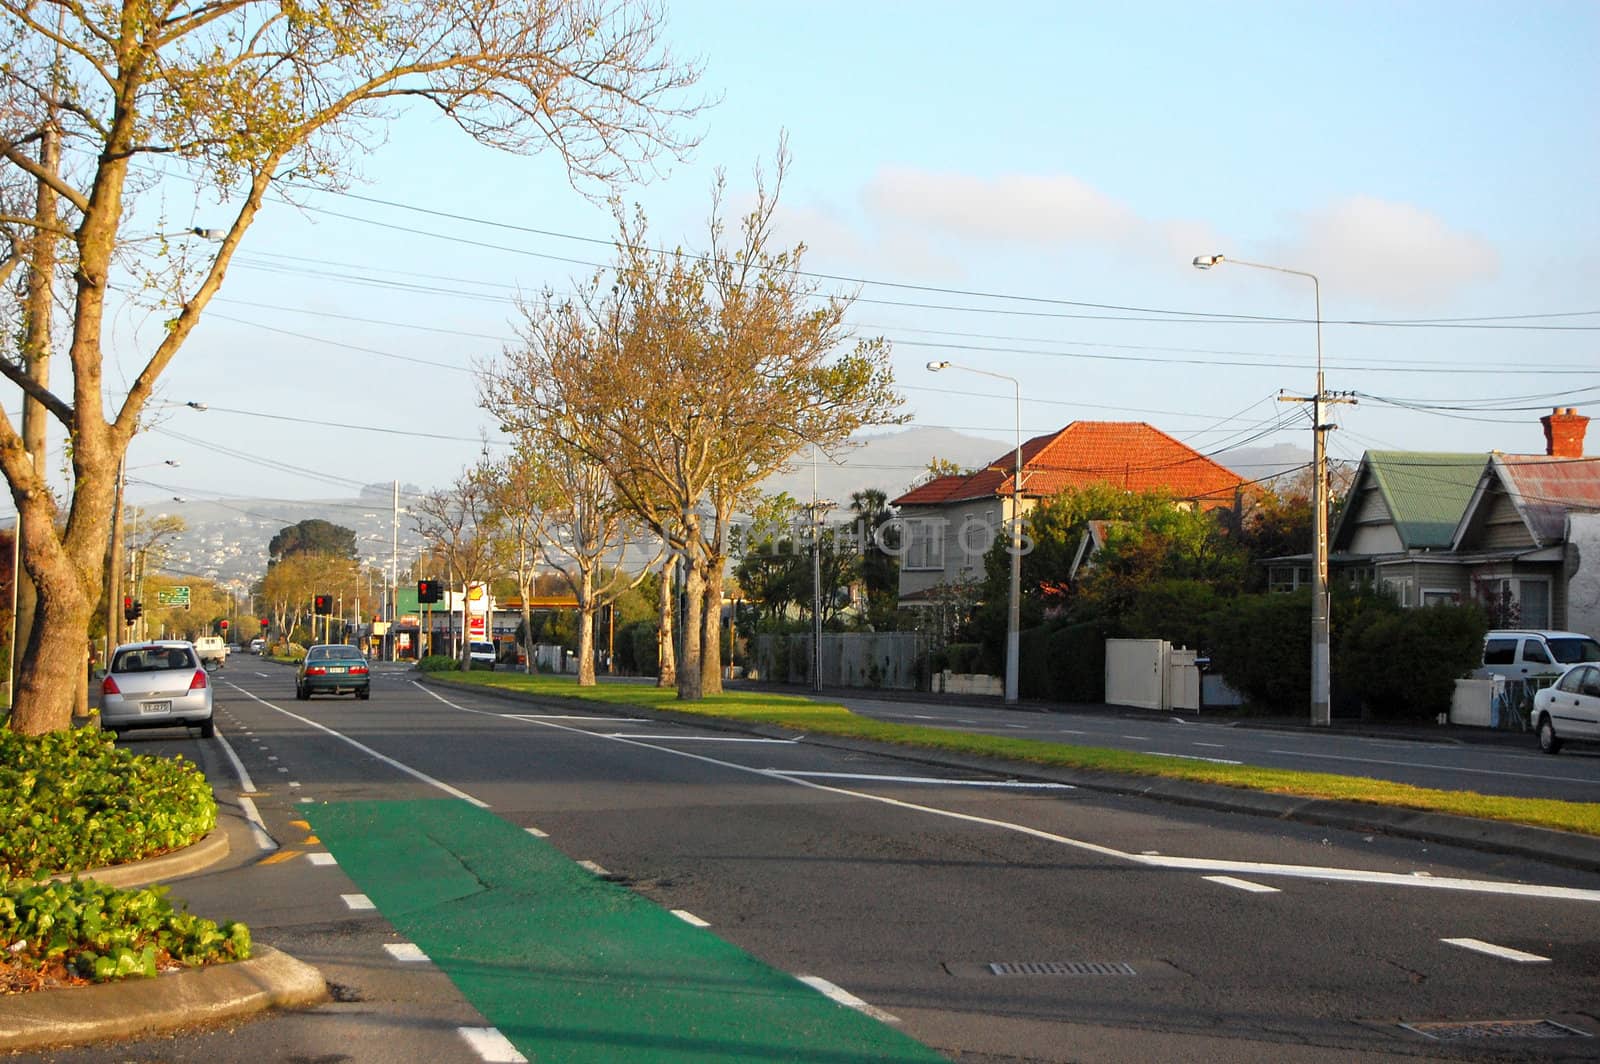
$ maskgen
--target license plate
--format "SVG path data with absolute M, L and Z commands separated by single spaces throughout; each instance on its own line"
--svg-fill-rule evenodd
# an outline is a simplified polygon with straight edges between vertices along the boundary
M 329 667 L 328 672 L 331 674 L 343 674 L 347 671 L 346 667 L 335 666 Z
M 169 713 L 171 709 L 171 701 L 148 701 L 140 703 L 140 710 L 141 714 L 160 714 Z

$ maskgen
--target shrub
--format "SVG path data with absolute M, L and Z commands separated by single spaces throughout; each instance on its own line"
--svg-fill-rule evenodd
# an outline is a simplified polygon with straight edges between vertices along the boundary
M 1219 672 L 1252 703 L 1270 708 L 1297 711 L 1308 707 L 1310 676 L 1310 593 L 1302 592 L 1239 596 L 1223 603 L 1217 611 L 1209 639 L 1213 671 Z
M 1471 604 L 1461 606 L 1445 605 L 1408 609 L 1366 609 L 1350 618 L 1339 634 L 1333 660 L 1335 689 L 1359 700 L 1363 716 L 1396 719 L 1430 719 L 1449 709 L 1456 679 L 1464 676 L 1481 664 L 1482 647 L 1489 620 L 1481 608 Z
M 0 729 L 0 874 L 24 877 L 125 863 L 150 857 L 195 843 L 215 826 L 217 811 L 212 789 L 196 766 L 182 758 L 143 757 L 116 748 L 111 737 L 97 729 L 85 728 L 30 738 Z
M 420 660 L 417 667 L 425 673 L 455 671 L 459 669 L 459 662 L 451 655 L 430 654 Z
M 250 958 L 251 940 L 247 926 L 234 922 L 219 927 L 216 923 L 173 908 L 163 886 L 125 891 L 90 880 L 24 883 L 0 875 L 0 940 L 8 945 L 6 964 L 37 971 L 59 963 L 70 973 L 98 982 L 133 976 L 154 977 L 160 968 L 174 964 L 189 966 Z
M 1173 645 L 1197 649 L 1208 647 L 1215 614 L 1222 602 L 1211 583 L 1189 580 L 1164 580 L 1134 591 L 1127 611 L 1121 616 L 1119 628 L 1122 635 L 1131 638 L 1150 638 L 1166 640 Z
M 972 674 L 985 672 L 984 647 L 977 643 L 950 643 L 944 648 L 947 663 L 944 667 L 956 674 Z
M 1106 632 L 1098 623 L 1089 622 L 1065 626 L 1054 632 L 1048 646 L 1052 686 L 1055 698 L 1067 702 L 1100 703 L 1104 701 L 1105 645 Z

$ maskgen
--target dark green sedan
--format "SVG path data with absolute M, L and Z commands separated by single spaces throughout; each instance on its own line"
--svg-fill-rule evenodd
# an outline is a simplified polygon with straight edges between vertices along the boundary
M 358 647 L 350 645 L 315 645 L 307 649 L 305 657 L 298 669 L 296 685 L 296 699 L 307 700 L 314 694 L 352 694 L 358 699 L 367 700 L 370 693 L 370 676 L 368 663 Z

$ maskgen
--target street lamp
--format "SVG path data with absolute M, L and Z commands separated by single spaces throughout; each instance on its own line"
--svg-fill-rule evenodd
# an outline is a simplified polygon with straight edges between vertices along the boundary
M 1007 705 L 1015 705 L 1018 701 L 1020 627 L 1021 529 L 1020 493 L 1022 478 L 1022 450 L 1020 382 L 1014 377 L 945 360 L 927 362 L 926 367 L 930 372 L 957 369 L 1011 382 L 1015 393 L 1015 419 L 1016 439 L 1011 521 L 1015 530 L 1010 548 L 1010 570 L 1004 700 Z
M 1312 397 L 1314 445 L 1313 523 L 1311 724 L 1316 727 L 1331 725 L 1330 634 L 1328 583 L 1328 502 L 1325 435 L 1329 426 L 1322 424 L 1322 410 L 1325 399 L 1321 335 L 1320 286 L 1318 278 L 1310 272 L 1235 259 L 1216 254 L 1194 257 L 1193 266 L 1205 270 L 1224 263 L 1261 269 L 1307 278 L 1313 283 L 1316 335 L 1316 372 L 1315 391 Z

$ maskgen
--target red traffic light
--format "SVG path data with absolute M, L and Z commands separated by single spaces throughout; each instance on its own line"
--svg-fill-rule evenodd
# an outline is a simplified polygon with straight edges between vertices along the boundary
M 259 618 L 259 624 L 262 629 L 265 629 L 269 627 L 269 618 Z
M 314 613 L 320 615 L 326 615 L 331 613 L 332 609 L 331 596 L 324 594 L 319 594 L 314 596 Z
M 131 596 L 124 596 L 124 610 L 131 610 L 133 604 L 133 600 Z
M 220 622 L 220 628 L 224 631 L 228 630 L 229 626 L 229 621 L 225 619 Z

